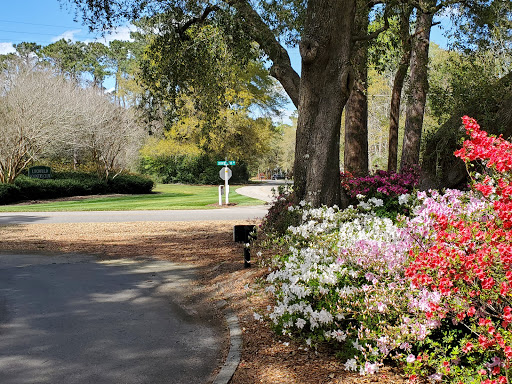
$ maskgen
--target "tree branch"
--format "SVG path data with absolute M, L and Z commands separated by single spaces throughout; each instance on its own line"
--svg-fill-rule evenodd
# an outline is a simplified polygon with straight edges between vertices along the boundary
M 289 55 L 285 48 L 281 45 L 270 28 L 261 18 L 261 17 L 246 0 L 226 0 L 226 3 L 237 10 L 248 26 L 252 30 L 251 34 L 265 54 L 272 60 L 273 64 L 270 70 L 270 74 L 279 81 L 296 107 L 298 107 L 299 99 L 299 95 L 300 77 L 292 67 Z
M 454 4 L 458 4 L 462 2 L 459 0 L 453 0 L 441 1 L 438 5 L 434 6 L 425 6 L 419 1 L 412 0 L 408 0 L 407 2 L 423 13 L 428 14 L 434 14 L 436 13 L 443 8 Z M 462 1 L 463 4 L 466 1 Z
M 186 40 L 190 39 L 184 33 L 193 25 L 197 24 L 201 24 L 206 20 L 210 13 L 214 12 L 220 9 L 218 8 L 220 7 L 213 5 L 208 5 L 200 16 L 191 18 L 187 22 L 182 25 L 177 25 L 176 30 L 179 35 L 181 40 Z
M 368 41 L 378 37 L 381 33 L 389 29 L 389 21 L 388 17 L 389 9 L 390 8 L 386 7 L 384 13 L 384 26 L 379 29 L 369 34 L 367 34 L 363 36 L 353 36 L 352 39 L 353 42 L 362 41 Z

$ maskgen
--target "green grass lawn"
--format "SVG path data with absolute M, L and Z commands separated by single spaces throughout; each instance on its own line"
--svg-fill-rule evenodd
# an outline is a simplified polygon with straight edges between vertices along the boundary
M 211 209 L 216 208 L 215 204 L 218 204 L 218 186 L 212 186 L 175 185 L 171 184 L 158 184 L 155 188 L 153 194 L 137 195 L 127 195 L 111 197 L 92 196 L 86 199 L 77 201 L 58 201 L 46 203 L 38 203 L 27 205 L 8 205 L 0 206 L 0 212 L 34 212 L 57 211 L 111 211 L 148 210 L 169 210 L 192 209 Z M 237 194 L 235 191 L 238 187 L 231 186 L 230 191 L 229 202 L 234 203 L 240 206 L 259 205 L 264 203 L 263 201 L 254 199 Z

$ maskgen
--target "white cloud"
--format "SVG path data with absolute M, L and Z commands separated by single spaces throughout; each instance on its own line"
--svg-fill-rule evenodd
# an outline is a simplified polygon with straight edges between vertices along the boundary
M 62 39 L 66 40 L 66 41 L 70 40 L 72 41 L 76 41 L 74 35 L 79 34 L 81 31 L 81 29 L 78 29 L 74 30 L 70 30 L 66 31 L 60 35 L 51 39 L 52 42 L 56 42 Z
M 14 48 L 12 43 L 8 43 L 6 42 L 4 43 L 0 43 L 0 54 L 4 55 L 5 54 L 13 53 L 15 52 L 15 48 Z
M 136 27 L 132 25 L 126 25 L 128 26 L 123 26 L 113 30 L 109 32 L 109 34 L 105 36 L 105 38 L 106 42 L 110 42 L 114 40 L 128 41 L 132 41 L 134 40 L 130 38 L 130 32 L 135 31 Z
M 67 41 L 69 40 L 73 42 L 79 41 L 83 41 L 84 43 L 88 43 L 96 41 L 105 44 L 107 44 L 114 40 L 133 41 L 130 37 L 130 32 L 136 30 L 136 27 L 130 24 L 128 25 L 119 27 L 110 31 L 106 32 L 104 37 L 99 36 L 89 35 L 91 37 L 86 39 L 80 38 L 76 38 L 77 35 L 81 35 L 83 38 L 83 34 L 81 29 L 71 30 L 66 31 L 60 35 L 52 38 L 51 42 L 55 42 L 63 39 Z

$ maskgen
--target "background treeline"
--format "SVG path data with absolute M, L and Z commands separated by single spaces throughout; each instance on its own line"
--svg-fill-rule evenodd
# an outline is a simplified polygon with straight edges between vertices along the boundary
M 232 182 L 246 182 L 259 168 L 272 170 L 280 167 L 278 155 L 282 130 L 271 119 L 276 116 L 284 101 L 260 60 L 249 60 L 246 67 L 242 68 L 230 63 L 228 58 L 213 60 L 216 67 L 208 69 L 219 73 L 219 82 L 214 85 L 217 89 L 222 88 L 224 94 L 213 103 L 206 89 L 199 98 L 192 86 L 176 94 L 173 100 L 161 98 L 143 73 L 152 34 L 143 32 L 142 23 L 140 32 L 133 34 L 134 41 L 113 41 L 108 46 L 97 42 L 87 43 L 62 40 L 44 47 L 31 43 L 23 43 L 15 46 L 16 54 L 0 56 L 1 73 L 0 78 L 1 91 L 0 118 L 2 141 L 0 145 L 0 182 L 12 183 L 27 166 L 35 164 L 49 165 L 61 169 L 95 171 L 101 179 L 116 178 L 121 172 L 134 171 L 150 174 L 159 182 L 172 182 L 217 184 L 220 179 L 216 160 L 236 160 Z M 107 83 L 112 83 L 112 89 L 104 89 Z
M 219 183 L 217 160 L 236 160 L 233 182 L 243 182 L 255 174 L 293 171 L 297 117 L 292 115 L 290 124 L 283 124 L 280 112 L 287 106 L 281 87 L 270 75 L 267 58 L 238 20 L 210 19 L 177 31 L 166 18 L 173 15 L 159 14 L 132 21 L 138 30 L 132 33 L 132 41 L 112 41 L 108 45 L 97 42 L 76 42 L 61 40 L 44 47 L 33 43 L 17 44 L 15 54 L 1 56 L 0 95 L 0 182 L 11 184 L 28 165 L 43 164 L 66 169 L 92 171 L 105 180 L 128 171 L 146 173 L 159 182 Z M 423 167 L 432 177 L 432 183 L 461 184 L 463 172 L 448 161 L 461 134 L 458 128 L 460 114 L 473 114 L 492 130 L 507 134 L 506 124 L 497 121 L 510 97 L 510 34 L 487 34 L 485 43 L 451 37 L 452 49 L 448 51 L 430 43 L 428 67 L 428 90 L 422 127 L 421 159 Z M 364 93 L 368 115 L 358 120 L 367 126 L 367 150 L 347 158 L 345 137 L 354 129 L 354 118 L 342 120 L 341 128 L 340 160 L 342 170 L 357 169 L 359 160 L 367 158 L 367 170 L 397 168 L 389 162 L 391 158 L 400 161 L 407 105 L 399 105 L 397 119 L 397 140 L 390 142 L 390 124 L 399 70 L 404 62 L 404 26 L 399 15 L 390 19 L 388 29 L 366 45 Z M 414 99 L 409 63 L 405 68 L 400 99 Z M 376 15 L 366 28 L 370 31 L 378 29 L 383 18 Z M 407 29 L 410 38 L 414 37 L 415 19 L 411 17 Z

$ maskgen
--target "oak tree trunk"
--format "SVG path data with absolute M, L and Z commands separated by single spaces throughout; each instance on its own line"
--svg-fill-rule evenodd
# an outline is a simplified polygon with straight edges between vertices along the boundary
M 355 11 L 355 0 L 309 0 L 303 36 L 300 46 L 302 61 L 302 69 L 299 96 L 299 111 L 294 169 L 294 188 L 298 199 L 303 199 L 315 206 L 323 204 L 330 206 L 341 203 L 341 195 L 339 157 L 341 114 L 349 96 L 353 81 L 353 76 L 350 63 L 353 22 Z
M 414 165 L 419 164 L 421 139 L 424 113 L 428 88 L 428 80 L 427 76 L 428 66 L 428 53 L 433 14 L 424 13 L 418 10 L 415 33 L 412 44 L 410 81 L 411 85 L 410 94 L 407 101 L 406 118 L 401 161 L 400 167 L 402 170 Z
M 390 172 L 396 172 L 398 167 L 398 137 L 399 129 L 400 109 L 403 85 L 408 71 L 411 55 L 411 40 L 409 31 L 411 10 L 410 8 L 401 12 L 400 19 L 400 27 L 399 31 L 402 47 L 402 55 L 394 79 L 390 107 L 390 119 L 388 145 L 388 161 L 387 170 Z
M 367 65 L 368 47 L 368 40 L 363 40 L 356 44 L 353 51 L 352 63 L 354 70 L 354 83 L 351 94 L 345 107 L 345 140 L 344 163 L 344 171 L 350 173 L 354 176 L 361 177 L 367 175 L 369 166 L 368 161 L 368 110 L 367 89 L 368 85 L 367 81 L 368 75 Z M 368 30 L 368 10 L 366 2 L 359 1 L 358 4 L 355 21 L 355 28 L 357 35 L 366 35 Z

